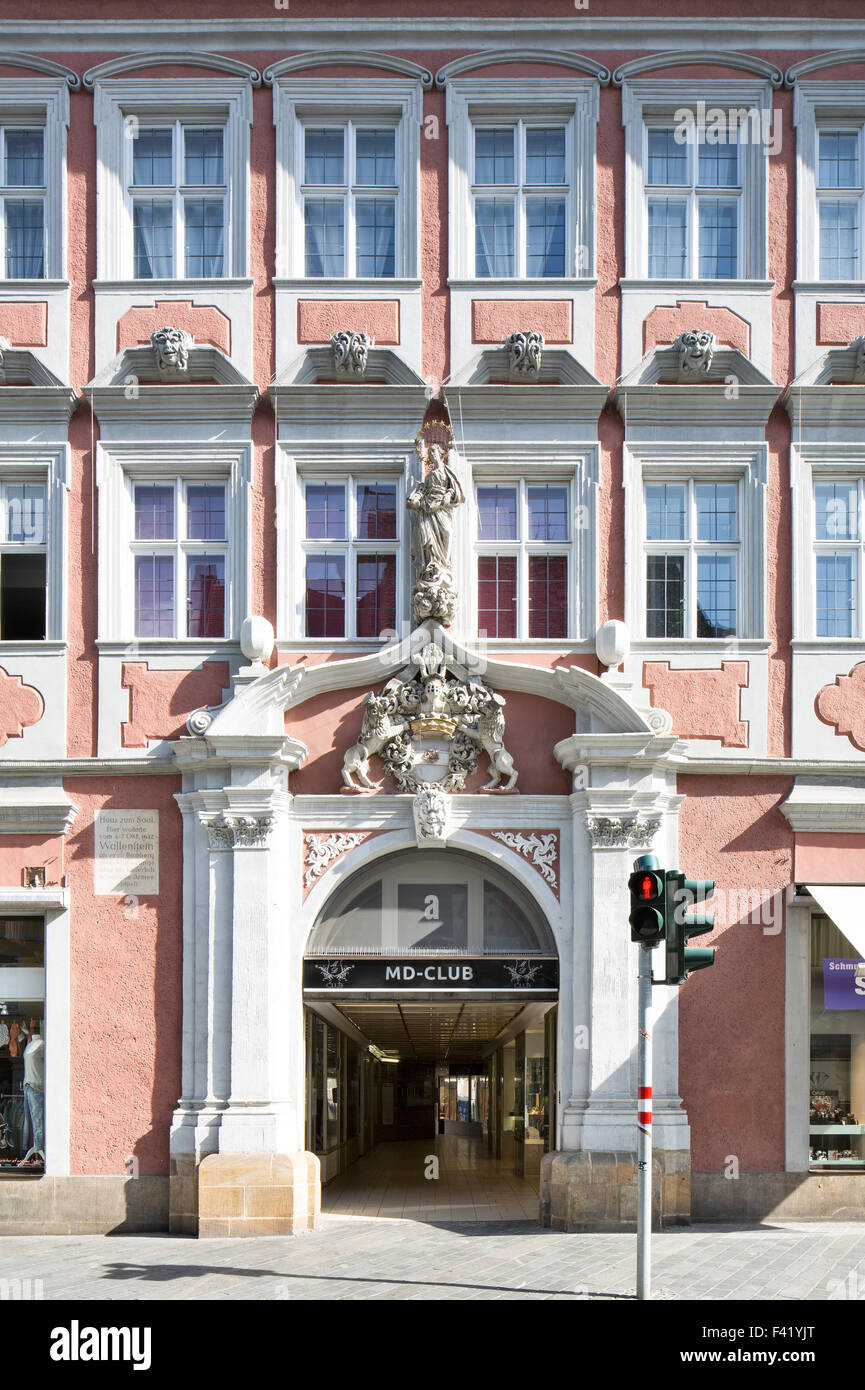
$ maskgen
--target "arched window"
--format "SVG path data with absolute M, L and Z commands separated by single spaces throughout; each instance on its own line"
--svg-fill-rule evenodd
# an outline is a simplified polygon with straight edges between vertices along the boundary
M 527 892 L 507 872 L 461 852 L 426 850 L 414 853 L 402 853 L 360 872 L 336 892 L 319 915 L 308 944 L 307 954 L 426 955 L 437 952 L 449 955 L 556 955 L 555 940 L 542 914 Z

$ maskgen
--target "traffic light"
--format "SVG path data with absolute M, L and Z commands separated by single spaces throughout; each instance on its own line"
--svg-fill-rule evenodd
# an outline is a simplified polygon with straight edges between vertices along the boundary
M 646 855 L 634 861 L 634 871 L 630 876 L 628 882 L 631 900 L 631 910 L 629 918 L 631 929 L 631 940 L 652 945 L 664 939 L 665 931 L 665 873 L 659 867 L 657 858 L 653 855 Z
M 690 948 L 687 943 L 690 937 L 706 934 L 714 929 L 714 917 L 712 913 L 692 914 L 687 911 L 689 907 L 702 904 L 713 895 L 715 886 L 712 880 L 689 880 L 678 869 L 666 873 L 666 983 L 679 985 L 691 972 L 709 967 L 715 963 L 715 948 Z

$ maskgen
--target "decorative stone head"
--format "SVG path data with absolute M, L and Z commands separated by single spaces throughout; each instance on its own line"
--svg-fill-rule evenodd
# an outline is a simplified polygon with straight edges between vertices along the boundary
M 449 805 L 446 793 L 435 785 L 425 785 L 416 793 L 413 804 L 417 844 L 422 845 L 427 843 L 441 844 L 447 841 L 449 813 Z
M 865 382 L 865 336 L 860 336 L 851 342 L 849 346 L 851 351 L 854 355 L 853 378 L 854 382 L 860 383 Z
M 678 369 L 680 378 L 688 380 L 707 375 L 711 367 L 716 341 L 714 333 L 704 330 L 685 331 L 673 342 L 673 348 L 678 352 Z
M 162 380 L 170 380 L 185 376 L 188 371 L 188 352 L 193 340 L 185 330 L 169 326 L 165 326 L 152 333 L 150 340 L 156 355 L 157 369 Z
M 544 336 L 538 331 L 520 331 L 511 333 L 506 340 L 506 347 L 509 353 L 509 364 L 511 372 L 527 377 L 535 377 L 540 373 L 542 351 L 544 346 Z
M 334 368 L 338 375 L 353 375 L 362 378 L 366 371 L 371 340 L 365 332 L 343 330 L 333 334 L 330 341 L 333 354 Z

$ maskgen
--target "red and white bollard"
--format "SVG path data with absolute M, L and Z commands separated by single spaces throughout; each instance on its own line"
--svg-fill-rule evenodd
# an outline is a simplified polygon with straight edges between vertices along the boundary
M 638 1192 L 637 1215 L 637 1298 L 643 1300 L 651 1298 L 651 1259 L 650 1255 L 652 1204 L 652 1040 L 650 1026 L 654 945 L 643 944 L 640 948 L 639 980 L 638 1109 Z

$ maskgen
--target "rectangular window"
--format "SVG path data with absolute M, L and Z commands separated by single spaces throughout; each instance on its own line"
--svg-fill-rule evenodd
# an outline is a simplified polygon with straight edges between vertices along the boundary
M 303 131 L 303 166 L 302 193 L 306 275 L 312 277 L 392 278 L 398 273 L 397 212 L 399 191 L 397 184 L 397 130 L 390 126 L 367 126 L 348 120 L 331 127 L 306 126 Z
M 646 563 L 646 634 L 648 638 L 723 637 L 736 635 L 739 630 L 739 568 L 741 563 L 739 483 L 691 481 L 646 483 L 644 491 Z
M 843 1171 L 865 1167 L 865 1069 L 861 1063 L 865 1053 L 865 964 L 860 947 L 829 917 L 814 913 L 810 922 L 810 1011 L 809 1156 L 812 1169 Z
M 817 184 L 819 239 L 819 275 L 821 280 L 860 280 L 862 276 L 863 230 L 863 200 L 865 193 L 863 178 L 863 126 L 844 129 L 821 129 L 818 133 L 818 157 Z
M 317 638 L 376 638 L 397 628 L 399 565 L 399 532 L 396 482 L 357 480 L 351 477 L 337 482 L 305 481 L 304 569 L 305 575 L 305 635 Z
M 477 528 L 477 592 L 478 632 L 492 638 L 526 638 L 551 639 L 567 637 L 570 627 L 569 571 L 572 565 L 571 550 L 572 531 L 568 484 L 529 484 L 523 481 L 513 484 L 478 484 L 476 490 Z
M 133 237 L 133 275 L 140 279 L 187 277 L 194 278 L 217 278 L 226 275 L 226 221 L 227 193 L 224 144 L 225 132 L 221 127 L 203 127 L 177 120 L 158 126 L 131 126 L 127 195 L 131 206 Z
M 729 141 L 707 143 L 703 138 L 677 141 L 675 131 L 668 128 L 651 128 L 646 130 L 645 180 L 648 238 L 648 273 L 651 278 L 690 278 L 727 279 L 739 276 L 741 208 L 743 192 L 740 147 L 734 132 Z
M 0 922 L 0 983 L 3 1003 L 0 1018 L 0 1171 L 20 1176 L 22 1172 L 43 1172 L 45 1165 L 45 926 L 42 917 L 1 917 Z
M 0 228 L 4 242 L 5 278 L 45 278 L 45 233 L 46 213 L 45 132 L 41 129 L 16 129 L 3 126 L 0 130 L 0 169 L 3 175 L 0 190 Z
M 44 483 L 6 481 L 0 484 L 0 507 L 2 511 L 2 540 L 0 544 L 0 640 L 11 641 L 43 640 L 46 635 L 46 610 L 47 570 L 46 487 Z
M 821 637 L 856 637 L 861 635 L 861 619 L 858 611 L 862 569 L 862 551 L 863 479 L 826 479 L 822 477 L 814 483 L 816 611 L 816 636 Z
M 567 127 L 516 123 L 492 127 L 478 124 L 474 127 L 473 176 L 472 182 L 475 226 L 475 274 L 480 278 L 563 277 L 567 272 L 570 188 L 567 176 Z
M 135 635 L 143 638 L 222 638 L 227 634 L 226 571 L 228 544 L 225 484 L 189 482 L 180 479 L 168 482 L 134 484 L 134 529 L 133 552 Z

